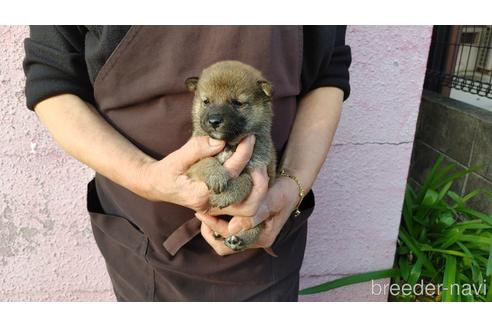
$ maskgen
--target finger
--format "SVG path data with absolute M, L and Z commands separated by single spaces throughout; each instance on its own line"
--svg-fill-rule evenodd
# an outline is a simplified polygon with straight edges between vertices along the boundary
M 234 251 L 227 247 L 223 242 L 223 241 L 216 240 L 214 236 L 213 235 L 213 230 L 209 228 L 206 224 L 202 224 L 201 229 L 201 233 L 206 242 L 211 246 L 218 255 L 222 256 L 229 255 L 234 253 Z
M 254 169 L 250 174 L 252 179 L 252 189 L 250 193 L 246 199 L 242 203 L 233 205 L 231 206 L 240 211 L 238 215 L 251 217 L 255 215 L 258 211 L 261 205 L 265 199 L 268 191 L 268 186 L 269 178 L 267 174 L 266 167 L 265 166 L 258 168 Z
M 274 229 L 275 227 L 275 220 L 278 220 L 278 217 L 272 216 L 265 220 L 260 233 L 256 241 L 255 246 L 263 248 L 268 247 L 270 247 L 276 238 L 278 234 L 279 230 L 278 231 Z
M 174 153 L 178 161 L 178 165 L 184 170 L 186 170 L 193 164 L 197 162 L 201 159 L 212 156 L 220 152 L 223 148 L 226 143 L 222 140 L 218 140 L 210 138 L 207 136 L 200 137 L 194 137 L 190 138 L 190 140 Z
M 178 200 L 180 205 L 181 204 L 196 211 L 204 211 L 208 210 L 209 206 L 209 200 L 210 192 L 207 186 L 204 182 L 200 181 L 195 181 L 185 175 L 180 175 L 175 179 L 176 185 L 176 190 L 180 191 Z
M 198 212 L 194 214 L 199 220 L 211 229 L 217 233 L 224 237 L 228 237 L 229 236 L 228 229 L 228 222 L 224 220 L 215 217 L 204 213 L 200 213 Z
M 270 215 L 267 205 L 264 202 L 260 207 L 255 215 L 251 217 L 236 216 L 231 219 L 228 225 L 228 231 L 229 235 L 234 235 L 246 230 L 250 229 L 260 224 L 267 219 Z
M 255 135 L 249 135 L 240 142 L 237 147 L 235 152 L 233 154 L 223 165 L 226 169 L 232 178 L 239 176 L 246 166 L 252 155 L 254 147 L 255 141 Z
M 239 204 L 234 204 L 229 206 L 222 209 L 213 208 L 210 210 L 210 214 L 215 215 L 223 215 L 240 216 L 251 217 L 255 215 L 258 211 L 262 203 L 265 198 L 268 191 L 268 183 L 269 179 L 266 171 L 266 167 L 262 167 L 256 169 L 251 172 L 252 181 L 253 185 L 251 192 L 245 200 Z
M 261 166 L 261 167 L 253 169 L 250 174 L 251 175 L 253 186 L 253 190 L 256 187 L 262 190 L 262 191 L 266 191 L 268 189 L 269 177 L 267 171 L 267 167 L 265 166 Z

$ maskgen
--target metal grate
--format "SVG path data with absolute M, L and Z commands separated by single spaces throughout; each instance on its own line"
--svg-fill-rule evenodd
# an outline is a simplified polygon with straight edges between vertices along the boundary
M 492 99 L 492 25 L 463 25 L 461 26 L 435 26 L 433 32 L 424 86 L 427 89 L 442 93 L 449 96 L 450 88 L 485 97 Z

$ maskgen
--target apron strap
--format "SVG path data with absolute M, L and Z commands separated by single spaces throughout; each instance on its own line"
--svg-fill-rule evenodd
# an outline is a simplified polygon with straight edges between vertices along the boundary
M 201 221 L 194 217 L 187 221 L 174 231 L 162 244 L 165 249 L 173 256 L 187 243 L 196 236 L 200 233 Z
M 194 217 L 187 221 L 174 231 L 162 244 L 165 249 L 173 256 L 186 244 L 192 239 L 200 233 L 201 221 Z M 273 257 L 278 257 L 271 247 L 263 248 L 265 252 L 266 252 Z

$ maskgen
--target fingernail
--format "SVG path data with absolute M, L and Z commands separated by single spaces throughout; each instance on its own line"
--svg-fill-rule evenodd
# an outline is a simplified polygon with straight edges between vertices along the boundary
M 219 146 L 223 144 L 223 141 L 222 140 L 212 139 L 214 138 L 209 138 L 209 145 L 213 147 L 215 147 Z
M 233 221 L 229 223 L 228 228 L 230 234 L 233 235 L 238 233 L 241 232 L 242 228 L 242 225 L 237 221 Z
M 250 135 L 249 138 L 248 142 L 251 144 L 254 144 L 255 142 L 255 135 Z

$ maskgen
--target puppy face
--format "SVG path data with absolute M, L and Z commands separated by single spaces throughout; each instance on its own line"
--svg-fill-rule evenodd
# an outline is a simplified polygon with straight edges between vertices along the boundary
M 193 104 L 193 120 L 195 129 L 215 139 L 225 140 L 228 144 L 236 144 L 245 136 L 249 134 L 269 133 L 272 119 L 271 101 L 272 97 L 272 87 L 263 77 L 260 72 L 248 65 L 235 61 L 223 61 L 215 64 L 205 69 L 199 78 L 194 77 L 186 79 L 186 85 L 189 91 L 195 92 Z

